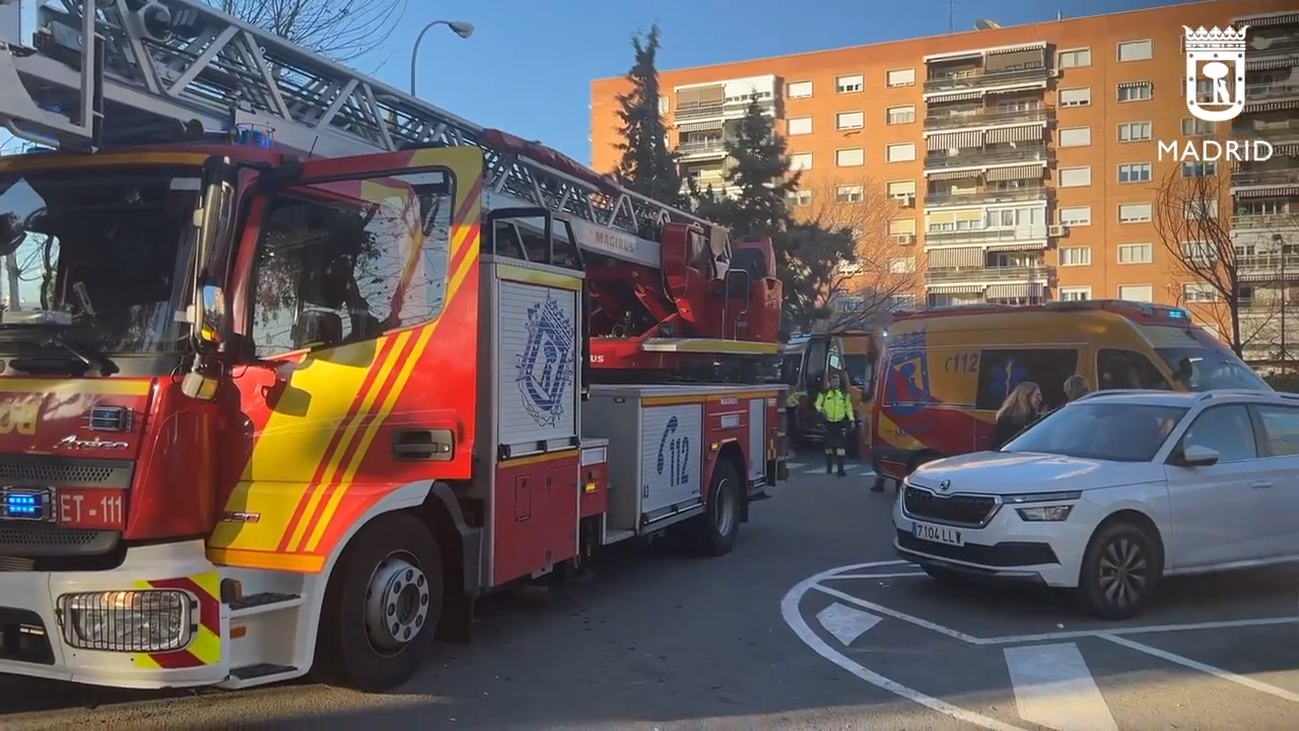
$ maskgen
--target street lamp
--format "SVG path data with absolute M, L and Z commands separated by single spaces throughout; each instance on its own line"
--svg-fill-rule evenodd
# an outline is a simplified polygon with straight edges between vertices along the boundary
M 421 30 L 416 39 L 412 50 L 410 66 L 410 92 L 412 96 L 416 95 L 416 85 L 418 53 L 422 42 L 428 31 L 437 26 L 444 25 L 462 39 L 468 39 L 473 33 L 474 27 L 471 23 L 460 21 L 435 20 L 429 23 Z

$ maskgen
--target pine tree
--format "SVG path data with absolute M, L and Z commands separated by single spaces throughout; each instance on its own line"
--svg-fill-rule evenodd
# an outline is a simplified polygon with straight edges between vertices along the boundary
M 632 87 L 627 93 L 618 95 L 621 141 L 617 146 L 622 155 L 615 175 L 623 185 L 650 198 L 669 205 L 679 206 L 684 203 L 681 187 L 681 180 L 676 158 L 669 149 L 666 138 L 667 132 L 659 105 L 660 89 L 656 62 L 660 44 L 660 29 L 654 24 L 646 35 L 636 32 L 631 38 L 636 60 L 626 76 Z

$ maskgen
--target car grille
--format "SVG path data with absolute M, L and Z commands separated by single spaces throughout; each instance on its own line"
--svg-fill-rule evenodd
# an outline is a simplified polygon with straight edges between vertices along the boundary
M 928 490 L 907 486 L 904 492 L 904 507 L 907 514 L 916 518 L 932 520 L 955 525 L 980 526 L 985 524 L 997 507 L 996 499 L 989 496 L 955 495 L 948 496 L 936 494 Z

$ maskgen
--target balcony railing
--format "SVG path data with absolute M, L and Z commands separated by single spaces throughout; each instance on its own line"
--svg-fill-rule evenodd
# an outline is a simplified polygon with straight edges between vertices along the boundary
M 989 281 L 1004 282 L 1011 281 L 1044 282 L 1048 280 L 1050 271 L 1044 264 L 1036 266 L 999 266 L 944 268 L 929 268 L 926 273 L 926 282 L 933 284 L 946 284 L 964 282 L 976 282 Z
M 1037 145 L 1028 147 L 992 150 L 984 149 L 970 149 L 962 150 L 956 155 L 939 154 L 935 155 L 927 155 L 924 159 L 924 168 L 931 169 L 970 166 L 1008 162 L 1032 162 L 1048 160 L 1049 150 L 1046 146 Z
M 1243 171 L 1234 173 L 1231 182 L 1232 187 L 1263 186 L 1272 186 L 1299 185 L 1299 170 L 1277 169 L 1279 170 L 1251 171 Z
M 924 207 L 971 204 L 979 204 L 1035 200 L 1042 200 L 1048 197 L 1050 189 L 1045 186 L 996 190 L 981 190 L 971 191 L 927 193 L 924 198 Z
M 1043 67 L 992 72 L 981 72 L 931 77 L 924 83 L 924 92 L 933 92 L 952 91 L 1043 80 L 1047 80 L 1047 69 Z
M 923 126 L 925 130 L 951 129 L 967 127 L 990 126 L 1000 124 L 1027 123 L 1049 121 L 1054 110 L 1049 104 L 1030 108 L 1010 110 L 982 110 L 971 112 L 954 112 L 926 115 Z
M 679 122 L 691 120 L 727 117 L 742 118 L 748 109 L 748 101 L 742 103 L 732 102 L 720 102 L 689 104 L 677 107 L 674 113 L 674 122 Z M 772 99 L 759 100 L 759 105 L 769 114 L 775 111 L 775 103 Z
M 1262 229 L 1269 230 L 1299 228 L 1299 212 L 1292 213 L 1252 214 L 1237 214 L 1232 217 L 1230 224 L 1231 230 L 1249 230 Z
M 1048 239 L 1048 226 L 1041 226 L 1024 226 L 1012 228 L 991 228 L 946 230 L 930 229 L 925 232 L 926 242 L 953 244 L 965 242 L 985 243 L 998 242 L 1031 241 Z
M 1240 276 L 1252 279 L 1257 279 L 1262 276 L 1289 279 L 1299 279 L 1299 254 L 1253 254 L 1238 256 L 1235 263 Z
M 1273 83 L 1263 83 L 1261 84 L 1251 84 L 1247 86 L 1246 93 L 1247 104 L 1255 103 L 1299 96 L 1299 84 Z
M 705 140 L 695 140 L 680 142 L 675 149 L 680 154 L 685 155 L 715 153 L 725 153 L 727 140 L 720 138 Z

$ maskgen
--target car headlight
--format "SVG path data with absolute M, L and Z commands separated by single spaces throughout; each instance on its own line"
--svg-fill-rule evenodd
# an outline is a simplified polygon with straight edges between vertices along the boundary
M 84 649 L 124 652 L 158 652 L 182 649 L 190 642 L 194 629 L 192 625 L 193 601 L 185 592 L 174 590 L 142 590 L 69 594 L 59 597 L 60 622 L 65 640 L 71 646 Z
M 1072 509 L 1072 505 L 1055 505 L 1051 506 L 1023 507 L 1015 510 L 1023 520 L 1030 522 L 1058 522 L 1066 520 Z

